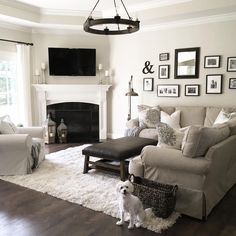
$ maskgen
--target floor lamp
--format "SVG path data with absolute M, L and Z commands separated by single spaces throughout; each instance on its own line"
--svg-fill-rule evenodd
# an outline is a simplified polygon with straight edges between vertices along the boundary
M 134 92 L 132 82 L 133 76 L 131 76 L 131 78 L 129 82 L 129 92 L 126 93 L 125 96 L 128 96 L 128 105 L 129 109 L 128 116 L 127 120 L 130 120 L 131 118 L 131 97 L 134 96 L 138 96 L 138 93 Z

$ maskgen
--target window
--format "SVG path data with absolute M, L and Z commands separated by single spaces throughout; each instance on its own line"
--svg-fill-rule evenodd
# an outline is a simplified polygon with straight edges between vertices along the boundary
M 3 51 L 0 51 L 0 116 L 6 115 L 6 114 L 10 115 L 11 119 L 16 122 L 17 122 L 17 81 L 16 60 L 16 53 Z

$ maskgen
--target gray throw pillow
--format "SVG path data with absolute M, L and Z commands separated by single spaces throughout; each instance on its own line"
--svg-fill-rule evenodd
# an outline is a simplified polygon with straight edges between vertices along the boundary
M 160 110 L 158 109 L 150 108 L 152 109 L 148 108 L 150 109 L 145 109 L 139 112 L 139 122 L 140 126 L 146 126 L 148 128 L 155 128 L 157 124 L 160 120 Z
M 181 147 L 185 132 L 186 129 L 185 128 L 181 129 L 175 129 L 169 126 L 168 124 L 160 122 L 160 123 L 157 124 L 156 129 L 157 127 L 158 138 L 158 142 L 157 146 L 160 147 L 175 149 L 181 150 Z
M 204 156 L 210 147 L 222 141 L 227 138 L 230 134 L 230 131 L 228 125 L 224 124 L 214 127 L 192 126 L 189 127 L 187 132 L 183 140 L 182 148 L 182 152 L 184 156 L 192 158 L 197 157 Z

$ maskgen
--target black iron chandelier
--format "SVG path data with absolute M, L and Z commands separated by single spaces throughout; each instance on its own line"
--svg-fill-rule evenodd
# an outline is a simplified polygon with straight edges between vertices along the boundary
M 104 18 L 94 19 L 92 18 L 92 14 L 100 1 L 101 0 L 98 0 L 84 24 L 84 31 L 87 32 L 95 34 L 108 35 L 113 35 L 128 34 L 133 33 L 139 30 L 139 25 L 140 21 L 138 20 L 132 20 L 122 0 L 120 0 L 126 13 L 128 17 L 128 19 L 124 19 L 119 16 L 117 8 L 116 0 L 114 0 L 114 5 L 116 13 L 116 17 L 115 15 L 114 18 Z

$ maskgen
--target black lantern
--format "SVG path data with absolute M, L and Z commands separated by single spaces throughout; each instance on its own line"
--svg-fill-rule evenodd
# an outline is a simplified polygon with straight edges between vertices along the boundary
M 64 121 L 65 120 L 61 119 L 61 123 L 60 124 L 57 128 L 57 132 L 59 143 L 67 143 L 67 127 L 64 123 Z
M 56 131 L 56 124 L 51 118 L 50 114 L 49 113 L 45 122 L 44 121 L 45 132 L 46 130 L 45 135 L 45 143 L 50 144 L 55 143 Z

